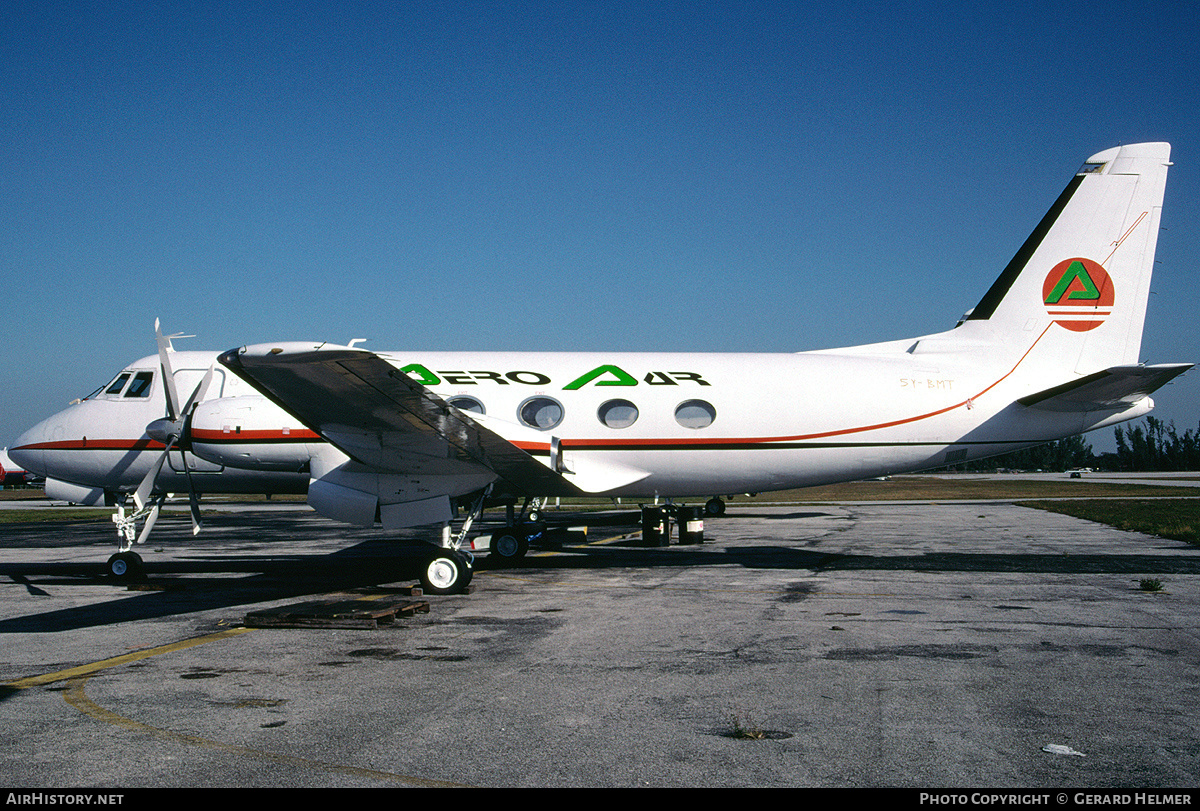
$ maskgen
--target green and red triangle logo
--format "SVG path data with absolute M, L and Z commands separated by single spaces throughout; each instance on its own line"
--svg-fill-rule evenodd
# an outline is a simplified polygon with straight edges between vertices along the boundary
M 1112 312 L 1115 296 L 1111 278 L 1100 264 L 1086 258 L 1072 258 L 1061 261 L 1052 268 L 1046 277 L 1043 286 L 1043 303 L 1054 322 L 1069 330 L 1081 332 L 1099 327 Z

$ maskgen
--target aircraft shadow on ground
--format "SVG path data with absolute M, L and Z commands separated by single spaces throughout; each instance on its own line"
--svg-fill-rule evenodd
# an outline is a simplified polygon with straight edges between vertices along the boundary
M 185 561 L 146 562 L 145 580 L 133 583 L 136 591 L 101 574 L 101 566 L 71 563 L 13 564 L 0 561 L 0 576 L 25 586 L 30 596 L 29 608 L 37 610 L 39 602 L 52 596 L 55 587 L 88 585 L 122 591 L 119 599 L 0 620 L 0 634 L 57 632 L 222 609 L 368 587 L 417 581 L 421 556 L 415 546 L 403 551 L 389 543 L 389 555 L 356 555 L 357 547 L 329 555 L 197 556 Z M 240 573 L 247 577 L 229 577 Z
M 280 554 L 274 544 L 305 535 L 307 528 L 287 530 L 274 540 L 239 525 L 238 532 L 199 543 L 181 535 L 178 546 L 188 550 L 186 557 L 157 561 L 148 555 L 145 566 L 149 583 L 162 590 L 131 591 L 103 575 L 102 563 L 21 563 L 0 561 L 0 576 L 24 586 L 29 596 L 29 615 L 0 620 L 0 634 L 57 632 L 237 607 L 239 620 L 250 605 L 360 588 L 416 582 L 427 547 L 416 531 L 401 539 L 383 537 L 383 532 L 345 533 L 348 546 L 329 554 Z M 625 528 L 627 538 L 605 543 L 567 544 L 555 555 L 534 554 L 507 566 L 481 556 L 476 559 L 477 571 L 541 571 L 736 565 L 747 569 L 800 571 L 1012 572 L 1039 575 L 1062 574 L 1136 574 L 1157 576 L 1200 573 L 1200 548 L 1193 554 L 1055 554 L 940 552 L 894 555 L 834 553 L 782 545 L 721 545 L 710 543 L 645 548 L 638 544 L 636 513 L 601 519 L 607 528 Z M 121 598 L 58 610 L 40 611 L 42 601 L 52 599 L 55 587 L 81 585 L 123 590 Z M 320 522 L 312 537 L 330 538 L 329 523 Z M 245 554 L 229 553 L 238 544 L 253 544 Z
M 750 569 L 781 569 L 819 571 L 1000 572 L 1038 574 L 1118 574 L 1123 573 L 1200 574 L 1200 548 L 1192 555 L 1156 555 L 1150 554 L 1074 555 L 1008 553 L 925 553 L 910 555 L 863 555 L 825 552 L 781 546 L 732 546 L 712 547 L 698 546 L 642 549 L 615 545 L 568 547 L 563 550 L 580 554 L 524 560 L 520 565 L 531 568 L 567 568 L 571 569 L 670 566 L 738 565 Z

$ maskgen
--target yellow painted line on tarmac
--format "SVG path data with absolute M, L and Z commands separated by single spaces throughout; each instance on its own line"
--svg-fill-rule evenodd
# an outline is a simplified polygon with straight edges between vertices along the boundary
M 101 671 L 163 654 L 184 650 L 250 632 L 256 629 L 239 627 L 102 660 L 85 665 L 7 682 L 3 686 L 12 689 L 26 689 L 67 680 L 64 700 L 75 709 L 99 721 L 129 731 L 149 734 L 161 739 L 214 751 L 309 769 L 318 768 L 329 772 L 419 787 L 462 787 L 459 784 L 313 760 L 268 752 L 248 747 L 224 743 L 156 727 L 122 716 L 95 703 L 85 694 L 85 685 L 92 676 Z
M 269 752 L 244 746 L 224 743 L 189 734 L 180 733 L 148 725 L 117 714 L 98 705 L 86 695 L 84 689 L 90 675 L 70 678 L 64 698 L 68 704 L 88 716 L 108 724 L 130 731 L 148 734 L 160 739 L 240 757 L 251 758 L 310 770 L 315 768 L 334 773 L 420 787 L 467 787 L 459 784 L 313 760 Z
M 3 686 L 14 689 L 25 689 L 83 676 L 89 676 L 97 672 L 166 653 L 183 650 L 251 631 L 255 629 L 239 627 L 123 655 L 72 668 L 36 676 L 28 677 L 5 683 Z
M 475 573 L 475 577 L 483 577 L 505 579 L 521 582 L 538 583 L 539 581 L 529 578 L 518 577 L 495 569 L 491 570 L 482 570 Z M 618 535 L 594 540 L 585 540 L 582 545 L 596 545 L 605 544 L 627 539 L 629 535 Z M 562 550 L 545 549 L 529 553 L 526 557 L 550 557 L 565 554 Z M 579 585 L 568 582 L 557 584 L 566 586 Z M 587 584 L 592 587 L 596 584 Z
M 621 540 L 625 539 L 629 536 L 623 535 L 619 535 L 603 538 L 598 538 L 594 540 L 586 540 L 581 544 L 574 544 L 581 546 L 588 546 L 612 543 Z M 544 549 L 529 554 L 530 557 L 539 557 L 554 556 L 564 554 L 564 550 Z

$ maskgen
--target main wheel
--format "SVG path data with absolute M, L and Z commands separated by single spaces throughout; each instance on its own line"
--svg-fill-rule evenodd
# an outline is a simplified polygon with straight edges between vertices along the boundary
M 427 561 L 422 571 L 421 580 L 423 588 L 430 593 L 440 595 L 459 593 L 465 589 L 472 579 L 473 573 L 469 560 L 462 553 L 448 549 L 441 549 Z
M 528 538 L 524 533 L 514 528 L 505 528 L 494 533 L 491 539 L 489 550 L 497 561 L 508 562 L 519 560 L 525 556 L 529 547 Z
M 705 513 L 710 516 L 724 515 L 726 506 L 724 501 L 719 498 L 713 497 L 705 503 Z
M 121 581 L 136 580 L 142 576 L 144 571 L 142 559 L 135 553 L 131 551 L 117 553 L 110 557 L 107 563 L 107 572 L 111 578 Z

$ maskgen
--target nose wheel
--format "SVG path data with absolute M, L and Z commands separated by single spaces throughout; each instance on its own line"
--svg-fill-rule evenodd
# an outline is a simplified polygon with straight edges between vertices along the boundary
M 107 575 L 118 581 L 125 582 L 140 579 L 144 574 L 144 567 L 141 557 L 135 552 L 127 551 L 117 553 L 110 557 L 107 563 Z

